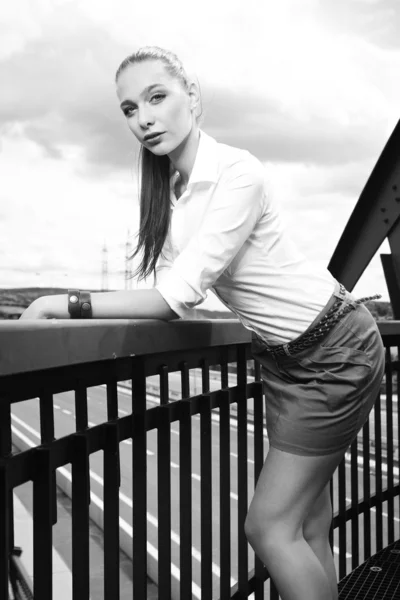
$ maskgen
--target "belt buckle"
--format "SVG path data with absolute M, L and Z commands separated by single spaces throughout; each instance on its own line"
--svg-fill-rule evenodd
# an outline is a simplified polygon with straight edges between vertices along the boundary
M 339 283 L 339 288 L 338 292 L 335 292 L 333 293 L 335 297 L 341 300 L 345 300 L 346 296 L 346 288 L 342 285 L 344 284 Z

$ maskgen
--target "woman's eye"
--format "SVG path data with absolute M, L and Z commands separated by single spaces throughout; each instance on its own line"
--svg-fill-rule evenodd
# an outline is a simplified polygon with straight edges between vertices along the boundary
M 133 115 L 137 108 L 136 106 L 126 106 L 123 110 L 125 116 L 129 118 Z M 160 103 L 166 96 L 165 94 L 155 94 L 151 97 L 150 102 L 156 103 Z
M 156 103 L 161 101 L 161 100 L 165 98 L 165 94 L 156 94 L 152 96 L 151 100 L 154 101 L 152 100 L 156 99 Z
M 130 106 L 131 107 L 126 107 L 123 112 L 126 117 L 128 117 L 132 116 L 134 110 L 137 110 L 134 107 Z

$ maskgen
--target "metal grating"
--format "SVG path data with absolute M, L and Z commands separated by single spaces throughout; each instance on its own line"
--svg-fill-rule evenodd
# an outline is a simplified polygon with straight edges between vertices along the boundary
M 373 556 L 345 577 L 339 583 L 339 600 L 396 600 L 400 598 L 400 539 Z

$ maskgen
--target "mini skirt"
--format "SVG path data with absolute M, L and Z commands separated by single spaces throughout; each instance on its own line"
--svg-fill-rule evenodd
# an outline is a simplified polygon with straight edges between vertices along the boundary
M 260 363 L 265 401 L 267 431 L 270 446 L 289 453 L 305 456 L 328 455 L 348 448 L 365 422 L 378 396 L 385 369 L 385 349 L 376 321 L 365 305 L 360 303 L 346 314 L 322 337 L 311 346 L 290 355 L 274 356 L 268 351 L 269 346 L 257 336 L 253 336 L 252 351 L 254 359 Z M 339 297 L 343 302 L 340 309 L 356 299 L 348 290 L 339 295 L 340 284 L 336 282 L 334 292 L 326 305 L 306 331 L 315 327 Z

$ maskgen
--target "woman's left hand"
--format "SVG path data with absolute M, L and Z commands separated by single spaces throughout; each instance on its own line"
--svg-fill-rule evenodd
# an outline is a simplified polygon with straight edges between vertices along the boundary
M 44 297 L 40 297 L 32 302 L 25 310 L 20 316 L 19 319 L 44 319 L 48 318 L 45 311 L 45 303 L 43 300 Z
M 59 319 L 71 319 L 68 310 L 68 294 L 56 294 L 54 295 L 42 296 L 33 301 L 21 315 L 19 319 L 50 319 L 54 318 Z

